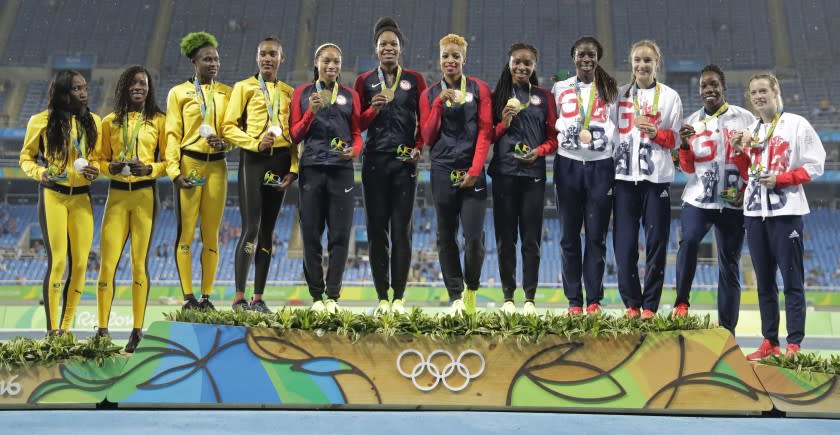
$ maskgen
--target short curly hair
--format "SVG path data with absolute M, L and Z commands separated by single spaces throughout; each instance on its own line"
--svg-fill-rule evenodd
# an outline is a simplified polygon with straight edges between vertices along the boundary
M 191 32 L 183 37 L 180 42 L 180 50 L 182 54 L 191 59 L 199 49 L 207 46 L 211 46 L 217 48 L 219 44 L 216 39 L 212 34 L 205 32 Z
M 455 34 L 449 34 L 441 38 L 439 45 L 442 46 L 452 43 L 462 48 L 464 56 L 466 55 L 468 44 L 465 38 L 459 35 Z

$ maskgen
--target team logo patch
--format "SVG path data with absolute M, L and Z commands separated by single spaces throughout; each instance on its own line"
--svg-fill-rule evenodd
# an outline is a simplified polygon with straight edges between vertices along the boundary
M 535 95 L 532 95 L 530 98 L 530 104 L 537 106 L 541 105 L 542 104 L 542 100 L 539 96 Z
M 338 95 L 336 99 L 336 103 L 339 105 L 345 105 L 347 104 L 347 100 L 345 96 L 343 95 Z
M 187 253 L 187 254 L 191 252 L 191 245 L 189 244 L 182 244 L 180 245 L 179 246 L 179 250 L 183 253 Z
M 407 91 L 411 89 L 411 87 L 412 87 L 410 82 L 404 79 L 400 81 L 399 85 L 402 90 Z
M 474 100 L 474 94 L 470 92 L 467 92 L 465 98 L 465 102 L 473 102 Z

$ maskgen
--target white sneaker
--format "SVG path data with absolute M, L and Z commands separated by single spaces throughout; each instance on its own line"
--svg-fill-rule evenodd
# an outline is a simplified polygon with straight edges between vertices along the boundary
M 374 311 L 374 315 L 379 316 L 386 315 L 390 314 L 391 306 L 388 300 L 380 300 L 377 306 Z
M 320 313 L 322 313 L 326 311 L 326 307 L 323 301 L 315 301 L 311 307 L 312 311 Z
M 528 301 L 524 304 L 523 310 L 523 314 L 526 315 L 536 315 L 538 314 L 534 302 Z
M 455 299 L 452 303 L 449 309 L 449 314 L 453 316 L 458 315 L 465 315 L 465 307 L 463 299 Z
M 326 311 L 331 314 L 335 314 L 339 311 L 339 307 L 336 301 L 332 299 L 327 299 L 325 306 Z
M 505 301 L 501 308 L 501 312 L 505 313 L 506 314 L 512 314 L 516 313 L 516 309 L 515 304 L 511 301 Z
M 396 314 L 401 315 L 406 314 L 407 311 L 405 307 L 404 302 L 402 299 L 395 299 L 391 304 L 391 310 L 393 314 Z

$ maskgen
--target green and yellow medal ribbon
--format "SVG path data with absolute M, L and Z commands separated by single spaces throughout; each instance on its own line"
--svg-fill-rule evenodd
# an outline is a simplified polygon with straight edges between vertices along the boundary
M 464 99 L 466 95 L 466 85 L 467 81 L 465 76 L 462 73 L 460 83 L 461 101 L 457 102 L 464 105 L 465 101 Z M 441 85 L 442 89 L 448 89 L 445 79 L 441 79 Z M 446 105 L 448 107 L 452 107 L 452 102 L 447 100 Z
M 121 154 L 121 161 L 129 158 L 136 153 L 139 135 L 140 130 L 145 121 L 144 116 L 141 114 L 136 122 L 131 136 L 129 139 L 129 117 L 127 113 L 123 120 L 121 128 L 122 132 L 122 136 L 124 151 L 122 156 Z

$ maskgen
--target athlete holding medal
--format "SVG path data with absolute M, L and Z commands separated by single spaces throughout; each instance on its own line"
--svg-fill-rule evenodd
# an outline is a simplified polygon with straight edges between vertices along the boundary
M 360 107 L 359 96 L 354 90 L 339 83 L 342 59 L 340 47 L 327 42 L 316 49 L 314 55 L 314 81 L 298 86 L 294 92 L 291 105 L 291 138 L 293 143 L 304 143 L 300 160 L 300 222 L 304 253 L 304 273 L 313 301 L 312 310 L 336 314 L 348 252 L 355 199 L 353 192 L 355 188 L 353 158 L 359 155 L 363 146 L 360 128 Z M 328 230 L 329 263 L 325 278 L 322 263 L 323 247 L 321 242 L 325 226 Z
M 604 291 L 603 287 L 607 235 L 612 206 L 615 172 L 613 153 L 616 129 L 611 112 L 618 93 L 616 80 L 599 65 L 605 51 L 597 39 L 585 35 L 574 42 L 569 51 L 577 74 L 555 84 L 552 91 L 557 102 L 559 115 L 556 125 L 558 136 L 557 154 L 554 160 L 554 179 L 557 207 L 561 222 L 562 277 L 564 293 L 569 301 L 568 313 L 574 315 L 584 313 L 595 314 L 600 312 Z M 580 238 L 581 228 L 585 231 L 583 256 Z
M 492 97 L 495 132 L 494 155 L 487 172 L 493 177 L 493 213 L 503 294 L 505 301 L 501 308 L 503 312 L 512 313 L 516 311 L 513 299 L 516 288 L 516 242 L 520 239 L 525 300 L 523 307 L 523 314 L 537 314 L 534 300 L 539 278 L 540 256 L 546 177 L 546 167 L 545 156 L 555 152 L 557 145 L 557 134 L 555 127 L 557 112 L 553 97 L 548 89 L 539 87 L 536 72 L 538 57 L 537 49 L 531 45 L 517 42 L 511 46 L 508 52 L 508 62 L 502 72 Z
M 87 105 L 88 92 L 85 78 L 76 71 L 60 70 L 50 85 L 48 109 L 31 117 L 28 123 L 19 161 L 21 169 L 31 178 L 39 182 L 38 213 L 50 266 L 44 278 L 42 289 L 48 334 L 60 334 L 69 329 L 72 324 L 76 307 L 84 290 L 86 267 L 94 233 L 93 214 L 89 191 L 91 182 L 99 176 L 97 151 L 101 146 L 101 122 L 98 116 L 90 112 Z M 69 259 L 70 267 L 68 278 L 63 281 Z
M 166 117 L 156 103 L 155 90 L 150 74 L 143 66 L 135 65 L 125 70 L 119 78 L 115 91 L 113 112 L 104 118 L 102 125 L 102 152 L 98 159 L 102 172 L 109 174 L 111 181 L 102 221 L 101 250 L 101 264 L 97 283 L 98 335 L 108 335 L 108 326 L 114 294 L 114 279 L 124 247 L 130 234 L 131 244 L 132 281 L 131 288 L 133 327 L 124 351 L 131 353 L 136 349 L 141 339 L 150 282 L 147 266 L 154 225 L 159 209 L 156 179 L 166 174 L 165 150 L 166 144 L 165 125 Z
M 376 68 L 361 74 L 356 80 L 355 89 L 361 100 L 361 129 L 367 131 L 362 170 L 371 271 L 379 301 L 375 311 L 378 314 L 394 313 L 401 314 L 406 312 L 403 298 L 410 268 L 412 233 L 412 216 L 417 180 L 417 164 L 422 146 L 418 127 L 420 94 L 426 89 L 425 80 L 421 74 L 403 67 L 398 63 L 403 47 L 403 36 L 396 22 L 390 18 L 381 18 L 374 27 L 375 52 L 381 64 Z M 388 289 L 393 289 L 393 299 L 389 300 Z
M 464 76 L 463 70 L 467 49 L 467 42 L 463 37 L 450 33 L 440 40 L 440 62 L 443 78 L 440 82 L 426 89 L 420 97 L 420 111 L 423 140 L 430 148 L 431 165 L 430 178 L 438 225 L 438 254 L 444 281 L 451 302 L 450 313 L 457 314 L 475 310 L 475 302 L 485 253 L 483 228 L 486 208 L 487 186 L 484 174 L 484 165 L 493 137 L 492 99 L 488 85 L 477 78 Z M 464 262 L 462 268 L 457 236 L 459 224 L 463 224 L 464 246 Z
M 166 124 L 167 144 L 166 149 L 167 173 L 175 186 L 176 209 L 178 222 L 175 250 L 176 263 L 185 301 L 184 309 L 215 310 L 209 299 L 212 293 L 219 257 L 218 235 L 224 211 L 227 188 L 227 165 L 225 159 L 225 151 L 229 146 L 219 134 L 231 90 L 230 86 L 214 81 L 219 69 L 218 43 L 212 35 L 204 32 L 196 32 L 186 35 L 181 41 L 181 53 L 190 59 L 194 66 L 195 74 L 192 78 L 172 88 L 169 92 L 167 103 Z M 196 225 L 200 217 L 202 247 L 201 258 L 202 272 L 200 301 L 194 297 L 192 282 L 192 243 Z
M 674 166 L 671 153 L 675 146 L 679 128 L 682 124 L 682 104 L 677 92 L 657 80 L 656 75 L 662 61 L 661 51 L 653 41 L 643 40 L 631 46 L 630 59 L 632 70 L 631 82 L 619 89 L 619 99 L 612 115 L 619 132 L 615 152 L 615 172 L 614 243 L 620 293 L 627 309 L 626 316 L 647 319 L 654 317 L 659 305 L 664 282 L 668 240 L 670 233 L 670 184 L 674 178 Z M 646 256 L 644 287 L 640 284 L 638 265 L 638 244 L 640 223 L 644 228 Z
M 704 107 L 688 116 L 680 130 L 679 160 L 681 168 L 688 178 L 682 197 L 683 203 L 680 219 L 681 229 L 676 268 L 677 294 L 673 312 L 676 317 L 688 315 L 690 292 L 696 269 L 699 245 L 711 227 L 715 227 L 719 268 L 717 303 L 719 324 L 734 333 L 738 318 L 741 291 L 739 264 L 744 238 L 743 212 L 741 205 L 743 201 L 743 187 L 737 167 L 732 160 L 736 153 L 729 142 L 732 136 L 754 122 L 755 118 L 749 111 L 725 102 L 726 80 L 723 71 L 716 65 L 707 65 L 699 74 L 699 94 Z
M 285 59 L 280 40 L 275 37 L 267 37 L 259 43 L 256 52 L 257 74 L 234 85 L 222 126 L 225 137 L 234 145 L 240 147 L 240 161 L 238 179 L 239 208 L 242 228 L 235 255 L 235 292 L 231 307 L 236 310 L 252 310 L 264 313 L 271 312 L 262 298 L 266 284 L 272 253 L 272 236 L 277 218 L 284 200 L 285 190 L 297 178 L 298 166 L 297 148 L 291 140 L 289 133 L 290 101 L 294 89 L 277 78 L 279 66 Z M 255 265 L 254 294 L 250 302 L 245 299 L 245 290 L 251 263 Z
M 732 139 L 732 144 L 740 154 L 734 159 L 747 183 L 744 204 L 745 224 L 748 244 L 756 276 L 763 341 L 757 350 L 746 357 L 753 361 L 780 353 L 778 332 L 780 319 L 776 271 L 781 272 L 784 288 L 787 337 L 786 358 L 798 353 L 804 336 L 806 311 L 804 265 L 804 227 L 803 216 L 810 212 L 803 185 L 823 174 L 826 154 L 819 136 L 809 122 L 801 116 L 784 111 L 779 82 L 773 74 L 757 74 L 751 78 L 748 89 L 750 102 L 760 118 L 745 131 L 737 132 Z M 753 177 L 747 175 L 751 167 L 756 173 Z

